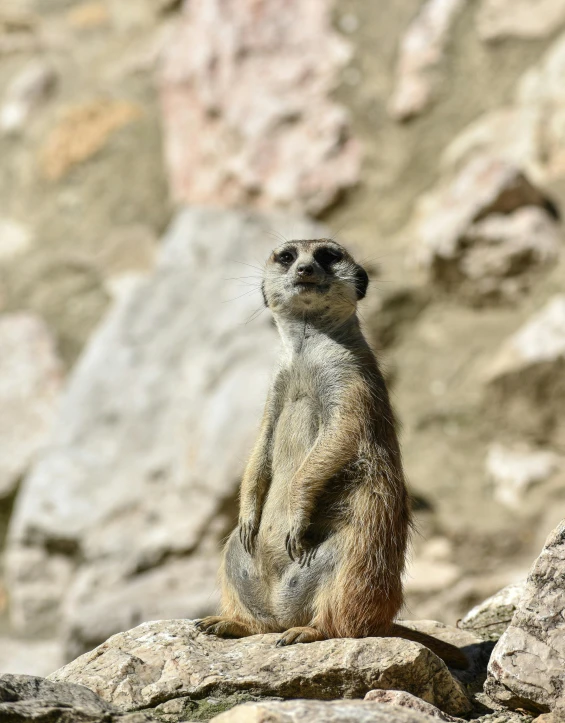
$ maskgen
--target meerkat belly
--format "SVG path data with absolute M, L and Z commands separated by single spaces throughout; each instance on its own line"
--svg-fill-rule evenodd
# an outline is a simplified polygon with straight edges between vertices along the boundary
M 237 535 L 233 533 L 226 550 L 226 573 L 238 592 L 241 601 L 254 616 L 281 630 L 294 626 L 307 624 L 314 614 L 313 605 L 316 590 L 323 579 L 332 574 L 335 567 L 335 549 L 322 540 L 315 557 L 308 567 L 300 567 L 299 563 L 290 559 L 286 550 L 285 542 L 288 531 L 290 507 L 289 484 L 292 478 L 308 454 L 318 434 L 320 421 L 313 401 L 306 396 L 286 403 L 278 420 L 273 442 L 273 477 L 263 507 L 259 532 L 254 555 L 248 555 L 243 549 Z

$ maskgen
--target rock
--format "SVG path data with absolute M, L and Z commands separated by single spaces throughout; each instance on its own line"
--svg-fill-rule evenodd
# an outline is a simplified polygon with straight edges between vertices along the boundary
M 403 691 L 391 690 L 372 690 L 367 693 L 364 700 L 373 702 L 384 703 L 402 708 L 406 708 L 449 723 L 456 723 L 461 720 L 441 711 L 436 707 L 409 693 Z
M 565 606 L 565 519 L 549 536 L 540 556 L 534 564 L 526 582 L 526 586 L 510 625 L 495 646 L 489 665 L 485 692 L 496 701 L 511 709 L 524 708 L 539 712 L 545 712 L 565 706 L 565 693 L 563 673 L 565 666 L 565 621 L 563 617 Z
M 38 676 L 46 676 L 60 667 L 64 663 L 60 641 L 54 640 L 29 640 L 10 637 L 0 636 L 0 676 L 9 673 L 13 673 Z
M 544 481 L 562 466 L 562 460 L 558 455 L 548 450 L 535 450 L 523 444 L 512 447 L 508 447 L 494 442 L 488 449 L 486 464 L 487 473 L 494 485 L 494 498 L 501 503 L 512 509 L 519 510 L 523 502 L 524 497 L 529 488 Z
M 534 8 L 529 0 L 482 0 L 476 18 L 477 29 L 480 38 L 485 41 L 498 41 L 508 37 L 527 38 L 540 38 L 548 36 L 560 28 L 565 22 L 565 0 L 538 0 Z
M 192 621 L 170 620 L 144 624 L 128 632 L 117 634 L 93 651 L 87 653 L 50 676 L 53 681 L 83 684 L 123 711 L 152 707 L 167 700 L 187 697 L 197 701 L 207 696 L 221 697 L 240 692 L 286 698 L 295 697 L 325 699 L 362 697 L 373 688 L 406 690 L 453 715 L 470 711 L 470 705 L 462 687 L 451 675 L 443 662 L 421 645 L 396 638 L 335 639 L 310 644 L 276 648 L 277 634 L 259 635 L 237 640 L 221 639 L 199 633 Z
M 507 215 L 493 214 L 470 226 L 458 240 L 458 250 L 453 258 L 436 264 L 435 269 L 438 280 L 450 288 L 457 285 L 460 292 L 481 300 L 514 299 L 519 293 L 528 289 L 538 270 L 548 266 L 558 258 L 561 242 L 559 228 L 548 212 L 536 206 L 526 206 Z
M 166 156 L 173 199 L 184 203 L 228 206 L 249 205 L 284 207 L 319 215 L 359 180 L 360 146 L 351 136 L 348 112 L 331 97 L 341 72 L 352 54 L 348 42 L 332 29 L 330 2 L 310 3 L 296 24 L 295 8 L 284 0 L 272 0 L 259 6 L 252 0 L 227 5 L 219 0 L 188 3 L 164 49 L 160 84 Z
M 308 237 L 327 235 L 323 228 L 311 222 L 285 216 L 193 209 L 181 212 L 164 241 L 155 273 L 132 287 L 117 302 L 78 362 L 63 400 L 52 443 L 23 484 L 12 521 L 7 550 L 7 570 L 12 622 L 20 632 L 62 628 L 69 655 L 73 656 L 105 640 L 109 635 L 153 617 L 201 616 L 215 610 L 219 548 L 237 519 L 237 492 L 246 457 L 253 444 L 276 351 L 276 337 L 259 292 L 259 267 L 274 245 L 271 231 Z
M 12 495 L 22 477 L 35 457 L 45 446 L 54 420 L 62 382 L 63 372 L 61 363 L 56 352 L 53 338 L 43 321 L 31 313 L 19 313 L 0 315 L 0 499 Z
M 431 105 L 435 97 L 442 78 L 440 67 L 445 58 L 445 52 L 456 20 L 460 12 L 465 6 L 465 0 L 426 0 L 416 17 L 412 22 L 401 40 L 396 73 L 396 83 L 388 107 L 389 114 L 394 120 L 405 121 L 421 113 Z
M 433 282 L 448 290 L 454 290 L 471 298 L 511 297 L 527 283 L 534 269 L 556 259 L 559 251 L 560 239 L 555 222 L 550 213 L 554 209 L 546 196 L 528 181 L 519 169 L 503 161 L 488 157 L 480 157 L 469 162 L 452 181 L 446 181 L 443 187 L 424 196 L 418 204 L 416 222 L 420 243 L 416 253 L 419 263 L 428 269 Z
M 503 343 L 486 373 L 487 388 L 484 401 L 494 416 L 502 416 L 510 427 L 533 436 L 542 442 L 553 435 L 558 439 L 565 435 L 565 422 L 562 411 L 565 400 L 565 295 L 556 295 L 518 331 Z
M 56 86 L 57 76 L 54 68 L 44 61 L 35 60 L 28 63 L 13 79 L 6 90 L 3 103 L 0 109 L 0 131 L 6 134 L 19 132 L 23 129 L 31 113 L 38 109 L 52 93 Z
M 522 582 L 510 584 L 481 603 L 473 608 L 463 619 L 458 622 L 458 627 L 475 633 L 485 640 L 497 641 L 509 626 L 515 611 L 524 593 L 525 581 Z
M 476 690 L 478 684 L 482 685 L 491 651 L 493 646 L 489 643 L 485 643 L 474 631 L 464 630 L 432 620 L 401 620 L 401 624 L 409 628 L 426 634 L 457 647 L 463 651 L 469 663 L 468 668 L 464 670 L 451 670 L 452 674 L 464 685 L 467 690 Z M 423 698 L 428 702 L 433 704 L 433 700 L 414 693 L 419 697 Z M 438 706 L 445 712 L 455 714 L 442 706 Z
M 380 703 L 360 701 L 337 701 L 327 702 L 303 700 L 260 703 L 249 703 L 239 706 L 212 719 L 214 723 L 301 723 L 305 721 L 319 721 L 325 723 L 392 723 L 431 723 L 435 718 L 425 714 L 416 709 L 410 710 L 393 705 L 384 705 Z M 441 720 L 458 720 L 448 716 Z
M 63 683 L 54 683 L 42 678 L 24 675 L 15 675 L 10 674 L 0 677 L 0 719 L 10 723 L 22 723 L 35 721 L 59 723 L 112 723 L 116 721 L 123 723 L 143 723 L 154 719 L 142 712 L 124 716 L 114 707 L 105 702 L 91 691 L 81 686 Z

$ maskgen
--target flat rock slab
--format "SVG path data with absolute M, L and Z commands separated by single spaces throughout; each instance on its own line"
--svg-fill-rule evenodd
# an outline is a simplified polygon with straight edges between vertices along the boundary
M 436 719 L 419 711 L 373 702 L 344 700 L 328 702 L 305 700 L 279 702 L 259 703 L 248 703 L 221 714 L 212 719 L 212 723 L 312 723 L 317 721 L 322 723 L 431 723 Z
M 83 686 L 66 683 L 55 683 L 40 677 L 8 674 L 0 677 L 0 720 L 4 723 L 23 723 L 27 722 L 44 723 L 112 723 L 116 721 L 123 723 L 145 723 L 152 720 L 148 714 L 141 712 L 126 715 Z
M 495 647 L 489 665 L 489 674 L 484 690 L 496 701 L 511 708 L 524 708 L 542 712 L 565 708 L 565 520 L 563 520 L 548 538 L 543 550 L 529 574 L 524 591 L 510 625 Z
M 428 649 L 416 643 L 395 638 L 335 639 L 309 644 L 300 644 L 281 649 L 275 646 L 278 634 L 258 635 L 238 640 L 223 640 L 200 633 L 192 621 L 171 620 L 145 623 L 129 631 L 115 635 L 99 647 L 75 660 L 50 676 L 51 680 L 84 685 L 123 711 L 150 708 L 179 697 L 200 700 L 208 696 L 225 697 L 244 692 L 249 695 L 329 700 L 340 698 L 361 698 L 371 689 L 394 689 L 407 691 L 452 715 L 460 715 L 470 710 L 470 704 L 461 684 L 453 677 L 443 662 Z

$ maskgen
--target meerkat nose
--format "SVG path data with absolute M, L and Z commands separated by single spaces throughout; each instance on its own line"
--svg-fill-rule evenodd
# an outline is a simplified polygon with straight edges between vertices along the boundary
M 299 264 L 296 270 L 298 275 L 303 276 L 310 275 L 314 272 L 314 268 L 312 264 Z

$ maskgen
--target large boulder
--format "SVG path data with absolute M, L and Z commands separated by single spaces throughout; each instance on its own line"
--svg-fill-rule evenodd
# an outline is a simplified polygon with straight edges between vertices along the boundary
M 180 213 L 164 241 L 157 267 L 153 275 L 124 292 L 92 339 L 71 377 L 51 444 L 23 485 L 12 521 L 6 556 L 12 621 L 18 630 L 30 633 L 51 628 L 63 629 L 69 658 L 91 648 L 114 633 L 151 618 L 201 616 L 213 611 L 217 603 L 216 578 L 221 541 L 234 524 L 237 514 L 236 494 L 246 457 L 252 447 L 276 350 L 276 336 L 268 313 L 261 313 L 260 266 L 275 244 L 274 233 L 312 237 L 324 235 L 322 227 L 295 217 L 193 209 Z
M 359 178 L 360 146 L 351 136 L 350 122 L 346 109 L 331 96 L 352 53 L 348 42 L 332 29 L 332 3 L 327 0 L 305 3 L 297 24 L 295 7 L 284 0 L 269 0 L 258 5 L 254 0 L 226 4 L 218 0 L 199 0 L 187 3 L 164 49 L 160 81 L 165 149 L 173 198 L 180 202 L 226 205 L 254 205 L 290 208 L 317 214 L 331 206 Z M 198 137 L 197 143 L 187 141 Z
M 540 556 L 532 567 L 524 591 L 510 625 L 495 646 L 490 662 L 485 690 L 496 701 L 510 708 L 524 708 L 538 712 L 560 710 L 565 714 L 565 621 L 563 615 L 565 607 L 565 520 L 563 520 L 548 538 Z
M 471 609 L 465 617 L 458 622 L 458 627 L 471 631 L 485 640 L 497 641 L 506 630 L 510 624 L 514 614 L 524 592 L 525 581 L 523 582 L 510 584 Z
M 453 715 L 469 712 L 470 705 L 463 687 L 451 674 L 443 662 L 422 645 L 396 638 L 337 639 L 280 648 L 276 647 L 277 634 L 257 635 L 237 640 L 225 640 L 200 633 L 192 621 L 170 620 L 143 624 L 127 632 L 116 635 L 94 650 L 85 654 L 50 676 L 53 681 L 75 683 L 86 686 L 123 711 L 154 707 L 171 699 L 188 698 L 193 701 L 203 701 L 208 697 L 223 698 L 244 692 L 250 695 L 289 698 L 301 697 L 327 700 L 362 697 L 371 689 L 397 689 L 409 692 Z

